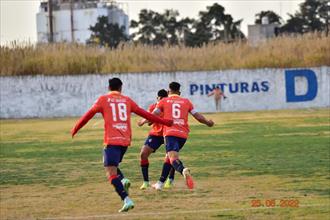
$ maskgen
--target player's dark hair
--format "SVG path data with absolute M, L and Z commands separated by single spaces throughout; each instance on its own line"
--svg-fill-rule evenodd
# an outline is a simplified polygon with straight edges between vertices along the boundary
M 179 83 L 175 82 L 171 82 L 169 85 L 170 90 L 174 92 L 179 92 L 180 91 L 180 87 L 181 85 Z
M 123 83 L 122 82 L 119 78 L 112 78 L 110 79 L 109 80 L 109 89 L 112 91 L 119 91 L 121 88 Z
M 157 94 L 159 98 L 160 97 L 163 98 L 168 97 L 168 92 L 164 89 L 160 89 L 162 90 L 159 90 Z

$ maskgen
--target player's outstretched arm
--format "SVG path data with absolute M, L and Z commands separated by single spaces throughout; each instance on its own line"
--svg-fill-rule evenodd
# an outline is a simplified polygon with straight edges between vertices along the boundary
M 91 108 L 93 109 L 91 109 L 82 116 L 76 124 L 71 130 L 71 131 L 72 139 L 76 133 L 97 113 L 98 112 L 94 110 L 96 109 Z
M 169 119 L 164 119 L 157 116 L 148 112 L 143 109 L 139 107 L 138 107 L 134 110 L 134 114 L 135 113 L 140 116 L 146 119 L 151 122 L 155 123 L 159 123 L 167 126 L 171 126 L 173 124 L 173 120 Z
M 214 123 L 212 120 L 208 120 L 201 114 L 197 112 L 193 114 L 193 117 L 198 121 L 203 124 L 208 125 L 206 126 L 211 127 L 215 124 Z
M 139 125 L 137 126 L 141 126 L 140 127 L 147 123 L 148 121 L 147 120 L 143 118 L 144 119 L 139 120 L 137 124 Z

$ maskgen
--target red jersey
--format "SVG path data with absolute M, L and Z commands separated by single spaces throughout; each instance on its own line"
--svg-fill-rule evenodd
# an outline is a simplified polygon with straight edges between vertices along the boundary
M 152 126 L 151 130 L 149 131 L 149 135 L 158 136 L 163 136 L 163 125 L 158 123 L 153 123 Z M 152 113 L 156 107 L 157 103 L 153 103 L 155 104 L 151 104 L 148 109 L 148 112 Z M 162 117 L 163 115 L 162 113 L 158 116 Z
M 96 101 L 92 107 L 96 112 L 100 112 L 104 119 L 104 144 L 109 145 L 115 145 L 126 146 L 130 145 L 131 139 L 131 122 L 130 124 L 131 113 L 138 108 L 137 104 L 127 96 L 122 95 L 118 92 L 110 92 L 109 94 L 99 97 Z
M 179 95 L 169 95 L 169 97 L 165 98 L 164 98 L 158 103 L 156 108 L 160 110 L 164 114 L 164 118 L 171 119 L 173 119 L 173 123 L 172 127 L 164 126 L 164 136 L 173 136 L 183 138 L 187 138 L 190 130 L 189 131 L 188 118 L 188 114 L 190 113 L 194 114 L 195 113 L 193 105 L 190 101 L 189 99 L 180 97 Z
M 71 131 L 73 137 L 78 131 L 81 128 L 97 113 L 101 113 L 104 119 L 104 145 L 112 145 L 129 146 L 131 142 L 131 124 L 130 120 L 131 116 L 131 111 L 147 119 L 152 122 L 156 122 L 166 124 L 170 126 L 173 122 L 170 120 L 162 119 L 151 114 L 142 109 L 132 100 L 128 97 L 123 95 L 119 92 L 114 91 L 99 97 L 89 111 L 82 116 L 75 126 Z

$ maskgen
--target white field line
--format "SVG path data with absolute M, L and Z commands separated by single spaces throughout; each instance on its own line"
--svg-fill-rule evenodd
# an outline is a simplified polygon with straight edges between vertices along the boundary
M 55 217 L 39 218 L 37 219 L 44 220 L 66 220 L 87 219 L 108 218 L 130 218 L 134 217 L 153 216 L 158 216 L 171 215 L 171 212 L 166 211 L 168 212 L 146 212 L 134 213 L 134 212 L 110 214 L 101 215 L 81 216 L 75 216 Z M 213 209 L 209 209 L 187 210 L 176 210 L 176 211 L 172 213 L 176 215 L 181 214 L 202 213 L 220 212 L 239 211 L 259 210 L 270 209 L 282 209 L 284 208 L 277 206 L 279 207 L 257 207 L 241 208 Z M 307 205 L 299 205 L 298 209 L 299 208 L 320 207 L 326 207 L 330 208 L 330 204 L 311 204 Z M 293 209 L 297 209 L 295 208 L 290 208 Z

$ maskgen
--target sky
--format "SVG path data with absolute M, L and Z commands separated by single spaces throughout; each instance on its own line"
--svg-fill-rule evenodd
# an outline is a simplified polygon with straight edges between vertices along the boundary
M 288 17 L 287 13 L 294 14 L 299 8 L 299 4 L 305 1 L 303 0 L 220 0 L 216 1 L 212 0 L 116 0 L 120 3 L 124 3 L 130 19 L 137 20 L 140 9 L 148 9 L 159 12 L 162 12 L 166 9 L 174 9 L 179 11 L 181 17 L 188 17 L 197 19 L 199 11 L 205 11 L 207 6 L 217 3 L 221 5 L 225 8 L 225 13 L 231 14 L 234 20 L 244 19 L 241 26 L 242 31 L 247 35 L 247 25 L 254 24 L 255 16 L 258 13 L 263 10 L 272 10 L 281 16 L 285 21 Z M 29 41 L 33 43 L 37 41 L 36 18 L 39 8 L 40 0 L 0 0 L 0 44 L 2 45 L 12 41 Z

